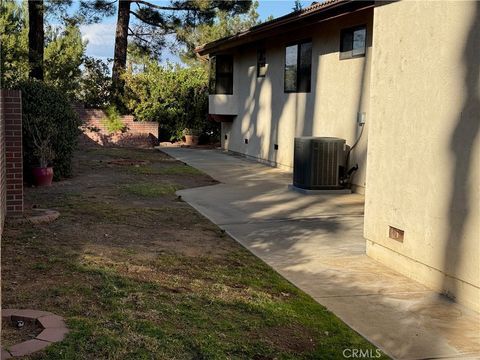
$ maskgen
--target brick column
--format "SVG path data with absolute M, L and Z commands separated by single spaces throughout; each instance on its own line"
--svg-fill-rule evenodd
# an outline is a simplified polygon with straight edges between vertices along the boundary
M 6 211 L 6 168 L 5 145 L 5 128 L 3 106 L 4 104 L 2 91 L 0 94 L 0 240 L 3 230 L 4 222 Z
M 23 213 L 23 166 L 22 143 L 22 115 L 21 92 L 17 90 L 2 90 L 3 116 L 5 124 L 5 143 L 6 165 L 6 211 L 7 215 L 17 215 Z

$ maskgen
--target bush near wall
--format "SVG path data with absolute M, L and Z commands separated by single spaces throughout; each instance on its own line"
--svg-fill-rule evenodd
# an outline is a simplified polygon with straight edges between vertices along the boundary
M 78 141 L 80 121 L 77 114 L 72 108 L 67 97 L 61 92 L 50 86 L 44 84 L 43 82 L 35 80 L 28 80 L 20 84 L 20 89 L 22 93 L 23 121 L 23 137 L 24 159 L 25 169 L 29 169 L 38 165 L 38 161 L 34 154 L 33 140 L 26 129 L 29 124 L 35 124 L 39 131 L 52 131 L 51 144 L 55 157 L 52 164 L 54 168 L 54 177 L 56 180 L 71 176 L 72 172 L 72 157 Z M 24 173 L 28 176 L 28 170 Z
M 206 134 L 219 136 L 219 125 L 208 120 L 208 71 L 202 67 L 182 67 L 178 65 L 161 66 L 153 62 L 147 64 L 144 71 L 139 73 L 127 72 L 124 77 L 125 83 L 125 95 L 124 102 L 127 109 L 139 120 L 157 121 L 162 131 L 168 133 L 172 140 L 181 140 L 183 130 L 188 127 L 199 135 Z

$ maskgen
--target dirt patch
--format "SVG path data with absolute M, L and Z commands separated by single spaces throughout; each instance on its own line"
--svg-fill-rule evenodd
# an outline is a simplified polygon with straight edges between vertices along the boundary
M 310 352 L 314 350 L 316 346 L 316 336 L 308 329 L 299 325 L 288 325 L 284 326 L 278 326 L 264 329 L 255 334 L 257 336 L 271 345 L 284 351 L 299 354 Z
M 145 160 L 127 159 L 114 159 L 116 160 L 111 160 L 107 162 L 107 163 L 111 165 L 128 166 L 134 166 L 147 165 L 149 162 Z
M 5 320 L 2 320 L 2 331 L 1 338 L 2 342 L 2 347 L 8 348 L 16 344 L 35 338 L 43 329 L 40 325 L 35 322 L 21 322 Z

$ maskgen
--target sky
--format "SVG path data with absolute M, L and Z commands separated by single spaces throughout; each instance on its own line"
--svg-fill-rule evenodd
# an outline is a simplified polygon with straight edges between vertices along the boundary
M 113 58 L 115 27 L 116 17 L 105 18 L 102 23 L 81 26 L 81 30 L 83 39 L 88 41 L 86 55 L 91 56 L 105 60 Z M 294 0 L 259 0 L 258 12 L 262 21 L 269 17 L 271 15 L 276 18 L 291 12 L 295 2 Z M 178 62 L 179 60 L 174 54 L 166 53 L 163 57 L 162 61 L 167 61 Z M 305 7 L 309 5 L 312 1 L 302 1 L 302 6 Z M 161 0 L 163 1 L 153 1 L 157 3 L 164 3 L 168 1 Z

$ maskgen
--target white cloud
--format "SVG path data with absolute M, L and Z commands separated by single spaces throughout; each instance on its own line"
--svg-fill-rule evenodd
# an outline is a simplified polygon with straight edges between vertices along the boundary
M 101 23 L 97 24 L 82 25 L 80 28 L 82 35 L 82 39 L 88 41 L 90 45 L 98 46 L 105 45 L 110 45 L 114 42 L 115 34 L 115 23 Z
M 96 24 L 83 25 L 79 28 L 82 34 L 82 38 L 84 41 L 88 41 L 86 52 L 87 56 L 92 56 L 100 58 L 113 58 L 113 53 L 115 37 L 115 31 L 116 23 L 100 23 Z

